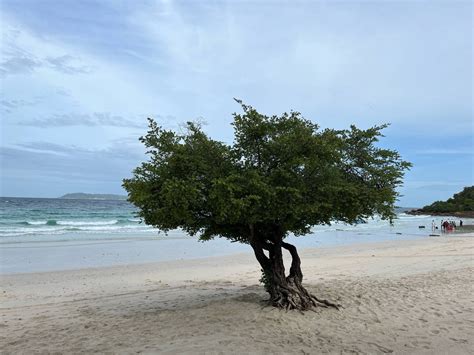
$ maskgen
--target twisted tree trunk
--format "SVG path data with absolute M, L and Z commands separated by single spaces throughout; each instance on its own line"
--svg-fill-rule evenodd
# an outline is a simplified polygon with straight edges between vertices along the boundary
M 281 238 L 277 238 L 270 242 L 263 242 L 254 238 L 251 243 L 253 249 L 257 259 L 261 265 L 264 276 L 263 281 L 266 289 L 270 296 L 269 302 L 276 307 L 287 309 L 294 309 L 302 311 L 320 306 L 325 307 L 331 307 L 339 309 L 338 305 L 326 300 L 322 300 L 311 294 L 302 286 L 303 276 L 301 269 L 301 262 L 296 247 L 291 244 L 283 242 Z M 282 248 L 288 250 L 293 258 L 288 276 L 286 276 L 282 252 Z M 269 256 L 265 255 L 264 250 L 268 250 Z

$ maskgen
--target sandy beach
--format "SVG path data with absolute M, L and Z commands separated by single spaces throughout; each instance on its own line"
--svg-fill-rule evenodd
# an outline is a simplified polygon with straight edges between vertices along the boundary
M 1 353 L 203 353 L 215 354 L 322 353 L 469 354 L 474 346 L 474 301 L 473 293 L 474 247 L 474 234 L 464 236 L 431 238 L 406 241 L 389 241 L 377 243 L 301 250 L 306 287 L 319 297 L 334 300 L 344 306 L 340 311 L 322 308 L 305 314 L 281 311 L 265 306 L 266 293 L 258 282 L 260 272 L 256 261 L 251 253 L 201 259 L 51 272 L 1 275 Z

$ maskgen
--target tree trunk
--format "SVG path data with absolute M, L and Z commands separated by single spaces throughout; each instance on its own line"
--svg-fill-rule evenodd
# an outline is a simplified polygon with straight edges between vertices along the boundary
M 337 304 L 332 303 L 326 300 L 322 300 L 309 293 L 302 285 L 303 275 L 300 267 L 301 263 L 296 247 L 288 243 L 284 242 L 280 239 L 272 242 L 268 242 L 264 243 L 254 240 L 251 245 L 262 268 L 263 274 L 262 281 L 270 297 L 269 301 L 273 306 L 286 309 L 294 309 L 304 311 L 318 306 L 339 308 Z M 282 248 L 288 250 L 293 258 L 288 276 L 285 275 L 285 269 L 283 261 Z M 264 249 L 270 253 L 268 257 L 264 254 Z

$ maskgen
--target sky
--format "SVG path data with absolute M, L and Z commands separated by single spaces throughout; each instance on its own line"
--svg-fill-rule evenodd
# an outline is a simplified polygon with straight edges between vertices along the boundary
M 346 128 L 353 124 L 364 129 L 380 123 L 391 123 L 380 144 L 399 151 L 404 159 L 414 164 L 406 176 L 398 205 L 416 207 L 447 198 L 473 182 L 473 3 L 469 1 L 238 1 L 0 0 L 0 33 L 1 196 L 55 197 L 72 192 L 125 194 L 120 184 L 146 157 L 138 139 L 146 130 L 146 117 L 153 117 L 165 128 L 177 129 L 188 120 L 204 120 L 206 133 L 216 139 L 232 143 L 232 113 L 239 111 L 234 96 L 270 115 L 295 109 L 322 127 Z

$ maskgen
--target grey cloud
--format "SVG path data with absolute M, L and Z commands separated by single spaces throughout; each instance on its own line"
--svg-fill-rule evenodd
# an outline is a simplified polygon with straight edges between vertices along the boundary
M 0 99 L 0 110 L 6 113 L 11 113 L 19 109 L 40 104 L 41 102 L 51 98 L 51 94 L 44 95 L 39 95 L 33 96 L 30 100 L 20 99 Z M 71 97 L 71 94 L 64 88 L 59 87 L 54 90 L 54 95 L 65 97 Z
M 91 67 L 80 64 L 80 59 L 67 55 L 55 57 L 47 57 L 42 59 L 30 54 L 21 53 L 23 54 L 16 54 L 0 63 L 0 75 L 5 76 L 19 74 L 29 74 L 40 68 L 50 68 L 59 72 L 70 75 L 77 74 L 86 74 L 92 71 Z
M 42 118 L 20 121 L 16 124 L 22 125 L 39 127 L 43 128 L 54 127 L 79 126 L 108 126 L 121 127 L 144 128 L 146 124 L 144 118 L 140 124 L 136 122 L 118 115 L 114 115 L 109 112 L 95 112 L 91 114 L 72 113 L 64 114 L 55 114 L 47 118 Z
M 92 72 L 92 68 L 83 64 L 80 58 L 69 55 L 51 56 L 46 57 L 37 55 L 26 49 L 21 47 L 18 43 L 18 38 L 21 32 L 19 31 L 6 31 L 5 35 L 3 38 L 1 50 L 2 61 L 0 64 L 0 75 L 4 76 L 20 74 L 29 74 L 40 68 L 50 68 L 56 71 L 66 74 L 84 74 Z
M 57 92 L 55 93 L 61 96 L 67 97 L 71 97 L 71 93 L 65 89 L 63 88 L 57 88 L 55 92 Z
M 86 66 L 81 60 L 81 58 L 66 54 L 55 56 L 48 56 L 42 55 L 35 50 L 28 48 L 21 44 L 21 36 L 23 31 L 6 25 L 2 32 L 2 44 L 0 48 L 0 52 L 2 60 L 0 63 L 0 76 L 4 76 L 20 74 L 29 74 L 38 69 L 45 68 L 49 68 L 62 73 L 71 75 L 76 74 L 84 74 L 89 73 L 93 70 L 90 66 Z
M 38 100 L 36 101 L 31 101 L 20 99 L 6 100 L 8 99 L 1 99 L 0 102 L 0 106 L 3 112 L 10 113 L 19 108 L 27 106 L 33 106 L 33 105 L 37 104 Z
M 74 146 L 65 146 L 52 143 L 48 142 L 41 141 L 39 142 L 32 142 L 16 144 L 16 146 L 21 150 L 38 153 L 52 154 L 61 155 L 69 155 L 77 152 L 77 148 Z M 83 148 L 81 152 L 86 152 Z
M 112 181 L 119 184 L 123 178 L 129 176 L 133 168 L 145 159 L 144 148 L 136 141 L 135 143 L 113 142 L 109 147 L 102 149 L 90 149 L 74 146 L 66 146 L 40 141 L 20 144 L 9 147 L 0 147 L 0 158 L 5 176 L 30 176 L 45 175 L 57 178 L 67 178 L 72 180 L 91 181 Z
M 42 63 L 33 56 L 20 55 L 20 56 L 12 57 L 4 61 L 0 65 L 0 75 L 9 75 L 29 73 L 33 72 L 36 69 L 42 66 Z
M 76 63 L 77 59 L 69 55 L 62 55 L 64 56 L 53 57 L 49 57 L 45 58 L 45 63 L 57 71 L 67 74 L 84 74 L 92 72 L 91 67 L 83 65 Z
M 34 149 L 43 150 L 55 150 L 53 151 L 59 150 L 63 150 L 68 146 L 65 146 L 53 143 L 42 141 L 32 141 L 34 142 L 20 143 L 14 146 L 21 147 Z
M 31 126 L 43 128 L 56 127 L 87 126 L 91 127 L 98 126 L 107 126 L 122 127 L 145 129 L 147 124 L 146 117 L 153 117 L 161 126 L 168 127 L 172 126 L 176 124 L 176 117 L 169 115 L 134 114 L 129 118 L 107 112 L 95 112 L 93 113 L 80 113 L 54 114 L 46 118 L 40 118 L 18 121 L 17 125 Z
M 125 138 L 117 139 L 111 142 L 110 146 L 104 149 L 88 149 L 72 145 L 63 145 L 42 141 L 38 141 L 16 144 L 14 149 L 37 153 L 48 154 L 54 154 L 68 156 L 82 156 L 101 157 L 109 159 L 114 159 L 118 158 L 125 159 L 135 159 L 143 153 L 143 149 L 137 138 L 139 137 L 127 137 Z

